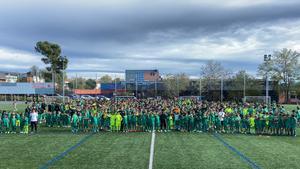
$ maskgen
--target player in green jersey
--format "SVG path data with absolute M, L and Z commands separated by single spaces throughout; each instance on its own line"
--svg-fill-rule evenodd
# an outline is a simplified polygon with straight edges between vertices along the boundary
M 72 130 L 72 134 L 73 132 L 74 134 L 78 132 L 79 121 L 79 117 L 78 117 L 77 113 L 74 113 L 71 119 Z

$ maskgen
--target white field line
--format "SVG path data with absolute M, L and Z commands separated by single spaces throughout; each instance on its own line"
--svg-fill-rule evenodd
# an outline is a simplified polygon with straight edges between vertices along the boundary
M 150 152 L 149 165 L 149 169 L 153 169 L 153 163 L 154 153 L 155 139 L 155 133 L 156 132 L 152 131 L 152 136 L 151 143 Z

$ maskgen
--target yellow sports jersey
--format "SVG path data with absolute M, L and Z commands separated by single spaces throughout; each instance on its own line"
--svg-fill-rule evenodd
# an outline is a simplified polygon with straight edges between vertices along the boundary
M 229 107 L 225 109 L 225 112 L 228 113 L 232 113 L 233 111 L 233 109 Z
M 246 108 L 243 109 L 243 114 L 244 116 L 248 115 L 248 109 Z
M 20 120 L 16 120 L 16 126 L 20 126 Z
M 122 120 L 122 116 L 119 114 L 118 115 L 117 114 L 115 118 L 117 123 L 119 122 L 119 124 Z
M 250 117 L 250 126 L 252 129 L 255 125 L 255 118 L 254 117 Z

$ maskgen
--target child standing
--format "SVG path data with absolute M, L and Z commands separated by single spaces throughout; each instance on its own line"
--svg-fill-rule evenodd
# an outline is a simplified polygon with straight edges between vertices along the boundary
M 29 118 L 23 114 L 22 116 L 22 120 L 24 125 L 23 126 L 23 132 L 24 134 L 28 134 L 29 126 Z
M 239 114 L 236 114 L 235 117 L 235 131 L 236 133 L 240 133 L 240 124 L 241 118 Z
M 115 127 L 116 117 L 115 113 L 112 113 L 110 119 L 110 127 L 111 131 L 115 131 Z
M 20 128 L 21 124 L 21 118 L 19 113 L 17 113 L 16 116 L 16 125 L 17 133 L 20 133 L 21 131 L 21 126 Z
M 16 133 L 16 118 L 14 112 L 11 119 L 11 124 L 10 122 L 11 125 L 12 133 Z
M 93 115 L 93 132 L 95 133 L 99 132 L 98 125 L 99 121 L 98 123 L 98 119 L 97 114 L 93 114 L 92 117 Z
M 121 112 L 118 112 L 115 118 L 116 120 L 116 131 L 119 132 L 121 128 L 122 117 L 120 113 Z
M 128 117 L 126 111 L 125 114 L 123 118 L 123 132 L 128 132 Z
M 254 130 L 255 128 L 255 118 L 253 114 L 252 114 L 249 120 L 250 124 L 250 128 L 249 131 L 251 135 L 251 130 Z
M 72 130 L 72 134 L 73 132 L 74 134 L 78 132 L 78 127 L 79 119 L 77 113 L 74 113 L 71 119 Z
M 297 119 L 295 115 L 296 114 L 292 114 L 290 117 L 290 123 L 289 127 L 290 125 L 290 130 L 291 136 L 295 136 L 296 138 L 296 133 Z
M 156 119 L 155 121 L 156 117 L 155 115 L 152 111 L 151 116 L 151 131 L 155 131 L 156 128 L 155 123 Z
M 3 130 L 5 133 L 9 133 L 9 125 L 10 127 L 9 123 L 9 119 L 7 114 L 5 114 L 3 120 Z
M 170 114 L 169 113 L 168 120 L 168 129 L 169 131 L 173 130 L 174 124 L 173 120 L 173 116 Z
M 161 131 L 160 124 L 160 117 L 158 113 L 155 115 L 155 123 L 156 121 L 155 127 L 156 131 L 160 132 Z

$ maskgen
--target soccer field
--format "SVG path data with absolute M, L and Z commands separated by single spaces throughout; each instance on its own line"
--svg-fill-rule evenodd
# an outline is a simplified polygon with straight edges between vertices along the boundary
M 12 102 L 0 102 L 0 110 L 13 111 L 14 111 L 14 107 Z M 25 103 L 21 102 L 22 103 L 17 103 L 17 110 L 18 112 L 22 112 L 26 109 L 27 105 Z
M 151 133 L 117 133 L 81 134 L 75 135 L 71 134 L 67 128 L 42 128 L 38 134 L 26 136 L 9 134 L 5 135 L 0 135 L 1 142 L 0 143 L 1 149 L 0 153 L 1 159 L 0 168 L 144 168 L 148 168 L 149 163 L 151 139 Z M 300 137 L 274 136 L 259 136 L 235 135 L 225 134 L 221 135 L 202 133 L 186 133 L 175 132 L 171 133 L 156 133 L 154 147 L 153 168 L 173 169 L 176 168 L 299 168 L 300 164 L 299 158 L 300 154 Z

